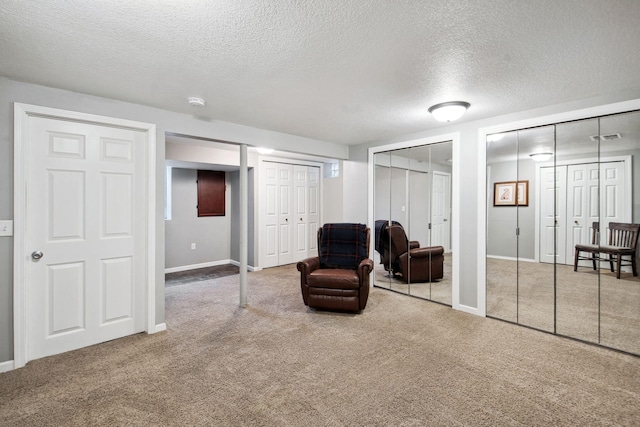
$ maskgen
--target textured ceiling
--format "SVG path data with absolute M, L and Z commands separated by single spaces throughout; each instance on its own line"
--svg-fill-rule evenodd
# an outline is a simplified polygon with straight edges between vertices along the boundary
M 428 115 L 427 108 L 435 103 L 461 99 L 472 104 L 463 122 L 632 89 L 640 88 L 640 1 L 634 0 L 468 0 L 368 0 L 139 0 L 46 0 L 40 1 L 0 0 L 0 74 L 8 78 L 157 107 L 177 112 L 197 114 L 185 101 L 190 95 L 206 98 L 207 106 L 196 111 L 198 116 L 345 144 L 354 144 L 383 139 L 443 126 Z

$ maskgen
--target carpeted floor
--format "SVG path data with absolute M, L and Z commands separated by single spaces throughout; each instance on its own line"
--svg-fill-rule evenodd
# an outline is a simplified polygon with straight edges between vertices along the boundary
M 300 297 L 298 273 L 293 265 L 249 273 L 249 306 L 238 308 L 238 275 L 166 288 L 166 332 L 149 336 L 141 334 L 28 363 L 26 367 L 0 375 L 0 426 L 78 425 L 349 426 L 425 426 L 640 425 L 640 358 L 494 320 L 459 312 L 448 307 L 374 288 L 365 311 L 357 315 L 313 311 L 304 306 Z

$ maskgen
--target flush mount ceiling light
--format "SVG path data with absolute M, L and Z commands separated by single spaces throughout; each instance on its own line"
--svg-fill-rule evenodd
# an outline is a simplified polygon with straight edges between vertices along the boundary
M 188 99 L 188 103 L 192 106 L 201 107 L 205 105 L 205 100 L 201 98 L 197 97 L 189 97 Z
M 466 102 L 460 101 L 453 101 L 438 104 L 431 106 L 428 110 L 433 116 L 437 120 L 443 122 L 449 122 L 454 121 L 460 118 L 470 106 L 470 104 Z
M 274 150 L 275 149 L 263 147 L 258 147 L 257 150 L 260 154 L 266 155 L 271 154 Z
M 549 152 L 540 152 L 538 153 L 534 153 L 530 154 L 530 157 L 535 161 L 540 162 L 545 161 L 549 159 L 553 156 L 553 153 Z

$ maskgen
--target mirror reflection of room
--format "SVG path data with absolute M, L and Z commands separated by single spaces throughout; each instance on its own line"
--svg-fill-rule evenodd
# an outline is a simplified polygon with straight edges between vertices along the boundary
M 451 238 L 451 204 L 452 142 L 446 142 L 375 153 L 374 185 L 375 249 L 374 255 L 375 267 L 374 282 L 375 286 L 445 304 L 451 305 L 452 261 Z
M 640 279 L 637 274 L 637 238 L 640 220 L 640 112 L 631 112 L 491 135 L 487 136 L 487 261 L 487 315 L 553 333 L 590 342 L 640 355 Z

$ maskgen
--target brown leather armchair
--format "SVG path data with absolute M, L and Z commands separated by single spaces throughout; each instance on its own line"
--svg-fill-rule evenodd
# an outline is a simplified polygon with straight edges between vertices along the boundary
M 390 245 L 389 250 L 389 266 L 394 275 L 399 274 L 404 282 L 416 283 L 417 282 L 432 282 L 443 278 L 444 273 L 443 269 L 444 261 L 444 248 L 441 246 L 419 248 L 409 242 L 404 230 L 401 225 L 392 225 L 387 227 L 387 232 L 389 236 Z
M 358 312 L 364 309 L 368 300 L 370 281 L 369 277 L 373 267 L 373 261 L 368 258 L 370 235 L 370 230 L 363 224 L 326 224 L 318 230 L 318 246 L 319 256 L 308 258 L 297 263 L 297 268 L 300 272 L 301 288 L 303 300 L 306 305 L 313 308 L 327 310 Z

